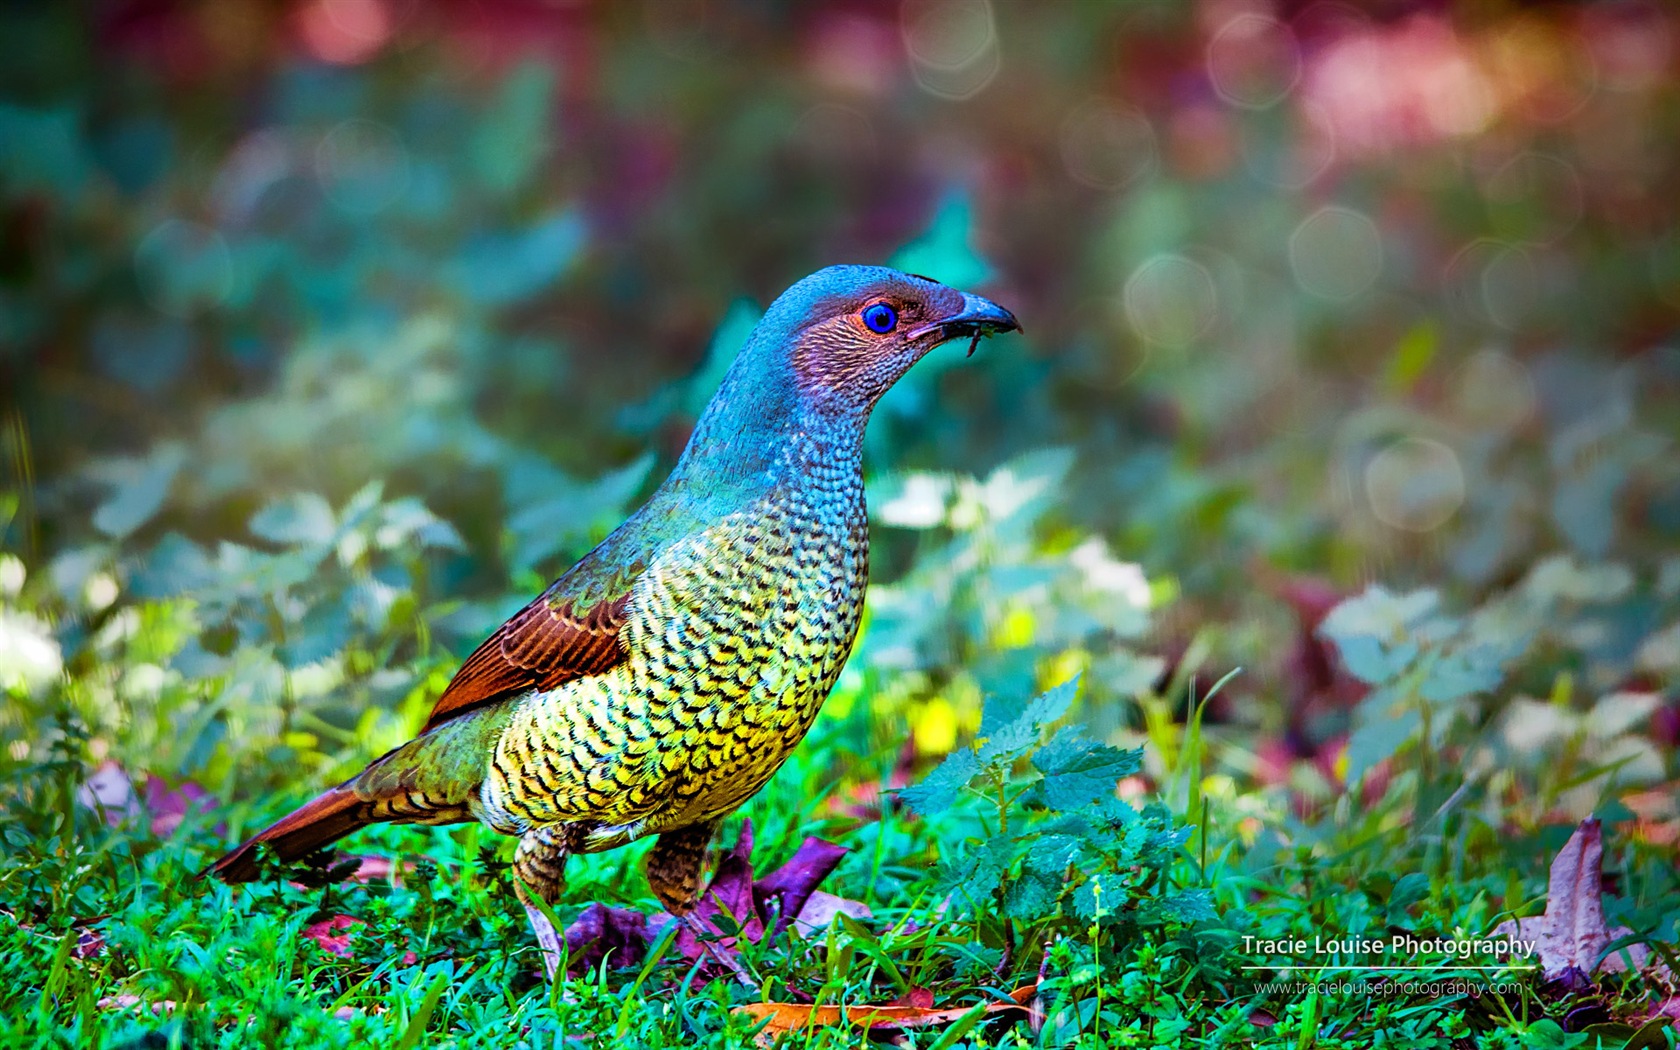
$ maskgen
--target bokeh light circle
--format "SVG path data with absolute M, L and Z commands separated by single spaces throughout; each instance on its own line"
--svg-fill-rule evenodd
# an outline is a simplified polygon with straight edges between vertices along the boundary
M 1228 103 L 1246 109 L 1264 109 L 1275 105 L 1289 94 L 1301 77 L 1302 63 L 1293 34 L 1287 26 L 1273 18 L 1250 13 L 1236 16 L 1224 24 L 1213 36 L 1207 45 L 1205 61 L 1208 76 L 1216 92 Z
M 411 174 L 409 155 L 397 134 L 390 128 L 370 120 L 355 118 L 340 123 L 324 136 L 316 151 L 316 172 L 325 192 L 333 202 L 348 211 L 359 213 L 373 213 L 384 209 L 398 199 L 407 189 Z
M 990 0 L 906 0 L 900 11 L 901 33 L 918 84 L 931 94 L 954 100 L 970 98 L 990 83 L 1000 69 L 996 24 Z
M 1152 345 L 1170 348 L 1183 348 L 1210 329 L 1219 316 L 1219 295 L 1215 280 L 1207 268 L 1194 260 L 1178 254 L 1162 254 L 1153 257 L 1139 266 L 1127 280 L 1123 295 L 1123 306 L 1128 323 L 1138 336 Z
M 227 242 L 217 230 L 194 222 L 172 219 L 155 226 L 136 246 L 134 258 L 136 279 L 147 302 L 161 313 L 174 317 L 185 317 L 224 302 L 231 292 L 233 284 L 233 261 Z
M 1070 176 L 1080 183 L 1099 189 L 1114 190 L 1124 188 L 1153 170 L 1157 160 L 1156 137 L 1150 122 L 1137 109 L 1103 100 L 1093 100 L 1076 108 L 1062 123 L 1060 138 L 1062 160 Z
M 1540 304 L 1542 281 L 1538 265 L 1530 252 L 1520 246 L 1504 245 L 1495 250 L 1482 269 L 1480 277 L 1480 296 L 1486 316 L 1501 328 L 1514 331 L 1522 327 L 1534 313 Z
M 1502 432 L 1514 429 L 1533 415 L 1537 402 L 1537 390 L 1533 377 L 1522 362 L 1499 350 L 1489 348 L 1475 352 L 1457 372 L 1450 385 L 1452 405 L 1455 413 L 1466 427 L 1483 431 Z
M 1320 208 L 1298 225 L 1289 239 L 1289 259 L 1296 281 L 1303 290 L 1326 299 L 1344 301 L 1355 298 L 1373 285 L 1381 273 L 1384 261 L 1382 237 L 1376 224 L 1368 216 L 1349 208 L 1333 205 Z
M 301 40 L 308 52 L 317 59 L 334 64 L 349 65 L 363 62 L 373 57 L 390 38 L 395 28 L 396 14 L 388 0 L 314 0 L 297 9 L 296 17 Z
M 1428 532 L 1447 522 L 1463 504 L 1466 494 L 1465 477 L 1458 456 L 1450 447 L 1433 439 L 1409 436 L 1393 442 L 1376 453 L 1367 464 L 1364 477 L 1366 494 L 1373 514 L 1386 525 L 1406 531 Z

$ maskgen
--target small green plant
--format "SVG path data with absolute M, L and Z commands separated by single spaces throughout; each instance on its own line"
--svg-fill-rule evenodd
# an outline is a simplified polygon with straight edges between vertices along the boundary
M 1106 987 L 1142 953 L 1198 958 L 1199 966 L 1173 965 L 1182 985 L 1224 978 L 1223 930 L 1209 890 L 1189 883 L 1194 874 L 1183 847 L 1191 834 L 1158 803 L 1137 810 L 1116 796 L 1116 782 L 1140 769 L 1142 752 L 1103 745 L 1075 725 L 1063 725 L 1079 689 L 1078 678 L 1028 700 L 991 699 L 984 705 L 978 738 L 953 752 L 919 784 L 900 791 L 901 800 L 937 826 L 940 854 L 932 888 L 981 951 L 970 951 L 966 968 L 974 978 L 988 964 L 996 976 L 1032 980 L 1035 969 L 1058 999 L 1061 1023 L 1081 1030 L 1112 1012 L 1102 1004 Z

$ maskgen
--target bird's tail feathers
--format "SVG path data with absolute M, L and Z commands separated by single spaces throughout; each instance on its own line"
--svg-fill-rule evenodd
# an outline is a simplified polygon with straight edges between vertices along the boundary
M 259 877 L 257 854 L 260 846 L 266 842 L 280 860 L 288 862 L 300 859 L 375 821 L 375 804 L 359 797 L 348 783 L 328 790 L 281 819 L 217 861 L 205 872 L 229 882 L 251 881 Z
M 473 819 L 473 808 L 488 758 L 510 716 L 504 705 L 494 705 L 458 717 L 385 754 L 353 778 L 317 796 L 217 861 L 205 872 L 233 883 L 259 878 L 258 849 L 266 842 L 281 861 L 296 861 L 367 825 L 383 822 L 441 824 Z

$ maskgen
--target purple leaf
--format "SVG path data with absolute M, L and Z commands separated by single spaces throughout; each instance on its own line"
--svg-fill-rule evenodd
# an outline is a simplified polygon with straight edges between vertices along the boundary
M 731 939 L 738 934 L 755 943 L 763 937 L 763 924 L 754 905 L 754 876 L 751 859 L 753 844 L 751 821 L 744 821 L 735 848 L 721 858 L 714 877 L 697 902 L 693 915 L 706 927 L 721 929 L 716 919 L 727 916 Z M 678 936 L 677 945 L 684 956 L 691 959 L 698 958 L 704 953 L 697 937 L 691 930 L 684 928 Z
M 108 759 L 89 774 L 77 793 L 78 802 L 85 807 L 100 812 L 108 825 L 114 827 L 139 810 L 130 778 L 118 763 Z
M 155 775 L 147 774 L 144 781 L 142 793 L 144 809 L 150 814 L 150 824 L 153 834 L 160 838 L 167 837 L 176 830 L 188 814 L 195 811 L 208 812 L 216 806 L 216 799 L 199 785 L 191 781 L 183 781 L 178 788 L 170 789 L 165 781 Z M 218 823 L 214 830 L 219 835 L 226 835 L 225 824 Z
M 812 837 L 806 839 L 788 862 L 759 881 L 753 892 L 759 914 L 769 916 L 769 902 L 775 898 L 778 909 L 774 933 L 779 934 L 799 915 L 811 895 L 825 878 L 834 870 L 848 850 L 836 844 Z
M 597 903 L 590 904 L 564 932 L 573 972 L 580 972 L 597 967 L 609 955 L 614 966 L 636 965 L 643 960 L 655 929 L 649 918 L 634 909 L 610 907 Z

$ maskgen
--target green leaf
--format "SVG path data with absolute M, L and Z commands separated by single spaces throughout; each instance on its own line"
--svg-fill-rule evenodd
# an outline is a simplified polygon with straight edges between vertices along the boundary
M 1087 851 L 1087 837 L 1075 834 L 1044 833 L 1038 836 L 1026 852 L 1023 871 L 1062 878 L 1068 867 L 1075 864 Z
M 510 73 L 502 83 L 492 104 L 474 125 L 467 151 L 467 158 L 484 186 L 499 196 L 510 194 L 528 182 L 538 163 L 549 152 L 555 126 L 551 106 L 554 90 L 554 74 L 547 64 L 527 60 Z
M 1039 787 L 1047 807 L 1056 810 L 1073 810 L 1113 795 L 1118 780 L 1141 768 L 1142 749 L 1124 750 L 1103 745 L 1086 737 L 1078 727 L 1064 727 L 1033 755 L 1032 764 L 1045 776 Z
M 1373 765 L 1394 755 L 1421 727 L 1421 716 L 1416 707 L 1407 707 L 1397 713 L 1390 713 L 1378 708 L 1362 708 L 1360 719 L 1349 739 L 1347 747 L 1347 780 L 1355 784 Z
M 1431 890 L 1429 876 L 1418 872 L 1410 872 L 1398 879 L 1387 895 L 1387 904 L 1388 914 L 1396 920 L 1403 915 L 1409 906 L 1429 897 Z
M 164 504 L 174 480 L 187 458 L 184 446 L 173 442 L 164 442 L 146 458 L 114 461 L 106 465 L 105 474 L 114 486 L 112 493 L 93 513 L 93 525 L 107 535 L 119 539 L 129 535 L 155 516 Z
M 1015 859 L 1014 855 L 1015 843 L 1010 840 L 993 838 L 975 845 L 971 851 L 957 856 L 942 864 L 935 884 L 942 890 L 975 907 L 988 907 L 994 902 L 997 889 L 1003 882 Z
M 1086 921 L 1116 917 L 1129 902 L 1131 894 L 1126 873 L 1105 871 L 1093 874 L 1075 890 L 1071 902 L 1075 915 Z
M 1169 922 L 1190 923 L 1218 920 L 1218 914 L 1213 904 L 1210 892 L 1204 888 L 1174 892 L 1145 902 L 1141 909 L 1140 918 L 1147 923 Z
M 972 749 L 965 747 L 950 753 L 930 774 L 917 784 L 898 790 L 898 797 L 914 811 L 924 815 L 933 815 L 953 805 L 958 799 L 962 790 L 982 768 L 978 758 Z
M 984 741 L 978 756 L 983 763 L 1018 756 L 1037 742 L 1045 728 L 1066 714 L 1078 690 L 1080 678 L 1076 676 L 1018 707 L 1011 703 L 989 699 L 983 709 L 980 736 Z
M 1367 635 L 1352 635 L 1334 640 L 1344 664 L 1350 673 L 1368 685 L 1383 685 L 1403 674 L 1420 652 L 1415 644 L 1404 642 L 1392 647 L 1385 646 L 1375 638 Z
M 274 500 L 251 517 L 248 527 L 252 533 L 260 538 L 279 545 L 298 546 L 327 543 L 333 539 L 337 528 L 336 516 L 327 501 L 317 493 L 301 492 Z
M 1012 918 L 1031 920 L 1052 912 L 1064 888 L 1063 874 L 1026 870 L 1019 877 L 1010 881 L 1005 889 L 1002 905 L 1003 914 Z

